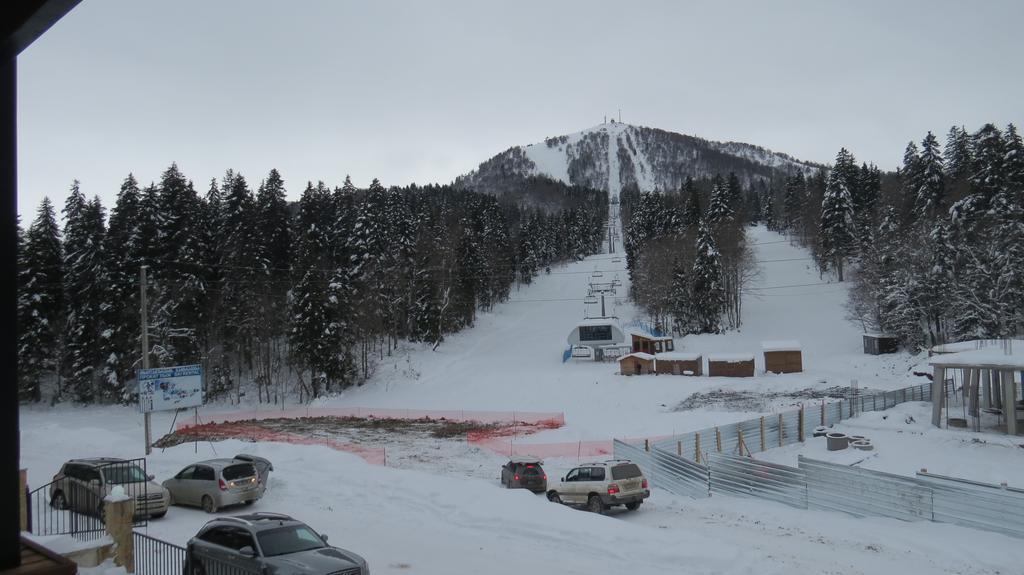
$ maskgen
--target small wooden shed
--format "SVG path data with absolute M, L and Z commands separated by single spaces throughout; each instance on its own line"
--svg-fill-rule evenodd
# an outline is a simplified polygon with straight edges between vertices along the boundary
M 715 376 L 732 377 L 753 377 L 755 374 L 754 354 L 715 354 L 708 356 L 708 375 L 714 377 Z
M 673 338 L 665 336 L 657 336 L 641 333 L 635 331 L 630 333 L 632 349 L 635 352 L 641 352 L 651 354 L 655 354 L 674 351 L 674 343 Z
M 703 373 L 703 360 L 701 355 L 694 353 L 672 352 L 664 352 L 655 355 L 656 370 L 658 374 L 685 375 L 692 376 L 701 376 Z
M 620 375 L 645 375 L 655 372 L 655 356 L 647 353 L 639 352 L 626 355 L 619 359 L 620 371 Z
M 768 341 L 762 342 L 762 346 L 766 372 L 773 373 L 797 373 L 802 372 L 802 353 L 799 341 L 791 340 L 783 341 Z
M 895 336 L 889 334 L 875 333 L 864 333 L 863 337 L 864 354 L 878 355 L 898 352 L 899 345 L 898 340 Z

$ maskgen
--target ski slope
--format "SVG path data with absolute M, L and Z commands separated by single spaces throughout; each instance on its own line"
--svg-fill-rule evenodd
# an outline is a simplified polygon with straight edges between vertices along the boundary
M 398 438 L 387 467 L 373 466 L 356 457 L 319 446 L 237 441 L 185 444 L 152 453 L 147 469 L 162 481 L 194 461 L 245 452 L 267 457 L 276 465 L 268 495 L 250 509 L 287 513 L 330 535 L 331 542 L 366 556 L 374 574 L 520 574 L 526 569 L 576 574 L 629 572 L 638 575 L 687 572 L 737 574 L 1013 573 L 1024 563 L 1024 544 L 1007 536 L 947 525 L 845 516 L 839 513 L 799 510 L 766 501 L 718 496 L 697 501 L 655 490 L 638 512 L 598 516 L 547 502 L 544 497 L 498 486 L 501 457 L 460 440 Z M 906 355 L 862 356 L 859 330 L 842 318 L 846 287 L 821 280 L 804 251 L 762 228 L 752 228 L 751 239 L 761 270 L 744 296 L 745 322 L 740 332 L 679 338 L 676 348 L 690 351 L 759 353 L 761 340 L 796 339 L 803 343 L 806 373 L 781 376 L 759 374 L 754 378 L 622 377 L 615 363 L 561 362 L 567 334 L 587 310 L 582 302 L 592 271 L 600 268 L 606 280 L 618 273 L 624 287 L 610 309 L 625 321 L 639 315 L 624 297 L 629 285 L 623 263 L 608 253 L 560 267 L 513 291 L 510 301 L 479 317 L 475 327 L 449 337 L 436 351 L 411 343 L 383 361 L 368 384 L 319 402 L 324 405 L 413 408 L 565 411 L 566 427 L 523 439 L 540 442 L 663 435 L 751 417 L 760 412 L 712 405 L 688 410 L 672 409 L 693 393 L 717 390 L 771 392 L 846 385 L 856 377 L 862 387 L 894 388 L 917 382 L 906 370 L 916 360 Z M 60 407 L 29 406 L 22 409 L 22 460 L 32 486 L 43 485 L 67 458 L 90 456 L 142 457 L 142 417 L 132 407 Z M 956 440 L 957 455 L 948 453 L 950 434 L 914 426 L 921 443 L 913 444 L 905 433 L 891 455 L 881 455 L 873 465 L 898 465 L 902 454 L 915 453 L 913 464 L 938 469 L 972 449 L 969 465 L 996 473 L 1005 468 L 1020 477 L 1021 450 L 1010 444 L 975 450 L 968 441 Z M 165 518 L 149 522 L 148 534 L 183 545 L 210 517 L 198 509 L 173 507 Z M 896 421 L 846 421 L 859 432 L 903 434 Z M 552 482 L 578 462 L 573 457 L 545 461 L 545 468 Z M 172 425 L 170 412 L 153 416 L 156 438 Z M 785 464 L 807 445 L 789 447 L 770 456 Z M 875 439 L 880 454 L 888 453 L 884 435 Z

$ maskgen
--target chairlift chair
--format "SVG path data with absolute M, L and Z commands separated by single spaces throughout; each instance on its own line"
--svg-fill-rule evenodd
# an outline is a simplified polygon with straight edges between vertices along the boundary
M 598 302 L 597 298 L 596 297 L 592 295 L 588 295 L 584 300 L 585 305 L 586 304 L 597 304 Z

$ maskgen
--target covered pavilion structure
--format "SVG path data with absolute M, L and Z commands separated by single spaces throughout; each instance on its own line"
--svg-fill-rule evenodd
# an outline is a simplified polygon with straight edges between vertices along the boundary
M 960 391 L 964 407 L 964 414 L 970 416 L 973 430 L 980 431 L 982 424 L 982 414 L 993 414 L 1005 421 L 1005 433 L 1012 436 L 1024 432 L 1024 421 L 1018 421 L 1018 414 L 1024 415 L 1024 394 L 1021 390 L 1021 378 L 1017 374 L 1024 374 L 1024 350 L 1007 345 L 934 355 L 928 361 L 933 368 L 932 401 L 932 424 L 942 428 L 943 409 L 946 408 L 947 426 L 951 415 L 949 407 L 950 383 L 955 391 Z M 956 387 L 957 378 L 961 383 L 960 389 Z

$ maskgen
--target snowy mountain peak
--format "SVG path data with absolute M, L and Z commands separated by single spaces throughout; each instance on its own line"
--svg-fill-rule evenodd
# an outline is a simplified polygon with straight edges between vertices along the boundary
M 611 121 L 571 134 L 549 138 L 539 143 L 514 147 L 486 161 L 475 171 L 459 179 L 460 184 L 498 193 L 508 187 L 502 183 L 510 177 L 544 176 L 558 181 L 606 190 L 615 198 L 625 186 L 635 185 L 642 191 L 677 190 L 688 176 L 697 179 L 734 171 L 747 185 L 758 179 L 769 180 L 781 173 L 786 175 L 819 167 L 755 145 L 732 142 L 717 142 L 657 129 Z

